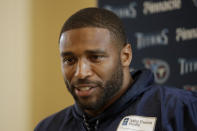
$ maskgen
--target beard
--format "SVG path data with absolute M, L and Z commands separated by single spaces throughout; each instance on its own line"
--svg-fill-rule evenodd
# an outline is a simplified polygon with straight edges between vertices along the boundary
M 67 87 L 67 88 L 72 95 L 75 100 L 76 103 L 81 109 L 86 110 L 92 110 L 96 111 L 100 109 L 106 105 L 119 91 L 121 89 L 123 81 L 123 72 L 121 64 L 119 59 L 118 65 L 117 63 L 116 69 L 111 76 L 111 77 L 107 82 L 106 80 L 106 84 L 103 83 L 99 81 L 90 81 L 86 79 L 80 79 L 74 83 L 80 84 L 87 83 L 85 84 L 92 83 L 98 86 L 95 88 L 99 88 L 99 92 L 97 96 L 97 98 L 94 102 L 90 102 L 89 99 L 91 98 L 87 97 L 84 97 L 82 102 L 75 93 L 74 90 L 74 86 L 70 85 L 68 81 L 65 78 L 65 83 Z

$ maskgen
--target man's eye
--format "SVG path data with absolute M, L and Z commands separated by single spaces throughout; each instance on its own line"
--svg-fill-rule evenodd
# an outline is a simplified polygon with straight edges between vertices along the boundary
M 76 63 L 75 62 L 75 58 L 73 57 L 65 57 L 63 60 L 63 62 L 69 65 Z
M 89 57 L 90 60 L 94 62 L 101 62 L 104 58 L 104 56 L 100 55 L 93 55 Z

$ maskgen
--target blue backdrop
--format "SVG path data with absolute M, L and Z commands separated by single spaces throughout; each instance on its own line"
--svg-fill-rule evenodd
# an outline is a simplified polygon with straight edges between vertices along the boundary
M 155 76 L 155 80 L 157 84 L 162 84 L 171 86 L 175 86 L 179 88 L 183 88 L 189 90 L 197 91 L 197 24 L 197 0 L 98 0 L 98 7 L 107 9 L 112 11 L 119 16 L 122 20 L 125 26 L 126 31 L 128 40 L 131 44 L 133 51 L 133 60 L 131 66 L 131 70 L 136 69 L 144 68 L 148 68 L 152 70 Z

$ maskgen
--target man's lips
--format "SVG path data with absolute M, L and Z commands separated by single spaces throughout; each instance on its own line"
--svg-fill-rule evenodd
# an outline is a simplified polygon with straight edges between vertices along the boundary
M 97 87 L 99 85 L 95 84 L 76 84 L 75 86 L 74 84 L 74 88 L 76 88 L 80 90 L 83 90 Z
M 82 87 L 80 88 L 76 88 L 77 90 L 82 91 L 86 91 L 91 89 L 93 87 Z
M 76 87 L 74 89 L 77 96 L 81 97 L 85 97 L 86 95 L 86 97 L 91 95 L 94 91 L 97 86 L 98 85 L 92 84 L 81 84 L 73 86 Z

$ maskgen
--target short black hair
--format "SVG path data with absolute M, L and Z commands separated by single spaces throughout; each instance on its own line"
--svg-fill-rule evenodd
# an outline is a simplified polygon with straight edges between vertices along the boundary
M 118 42 L 120 47 L 124 47 L 122 46 L 126 45 L 126 36 L 122 21 L 120 19 L 117 15 L 112 12 L 105 9 L 93 7 L 88 7 L 90 8 L 85 8 L 80 10 L 68 18 L 65 22 L 61 30 L 59 38 L 60 36 L 61 38 L 62 33 L 69 30 L 81 28 L 86 27 L 95 27 L 104 28 L 108 29 L 110 33 Z

